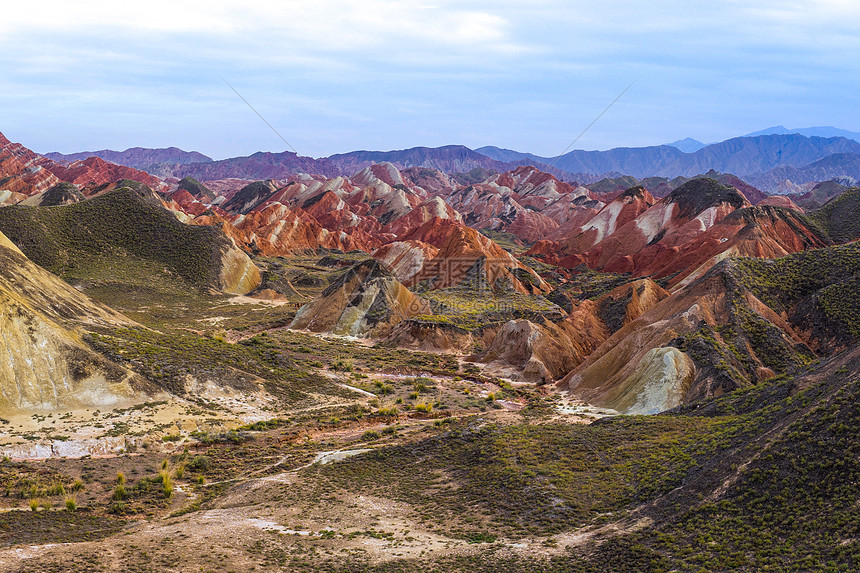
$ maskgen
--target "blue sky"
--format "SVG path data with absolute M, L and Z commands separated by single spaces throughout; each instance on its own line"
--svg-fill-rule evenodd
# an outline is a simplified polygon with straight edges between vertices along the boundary
M 161 0 L 129 4 L 96 0 L 83 3 L 32 0 L 5 7 L 0 29 L 0 132 L 40 152 L 176 146 L 221 158 L 262 150 L 283 151 L 286 147 L 222 81 L 225 77 L 302 155 L 321 156 L 358 149 L 397 149 L 421 145 L 493 145 L 555 156 L 633 80 L 634 86 L 574 147 L 584 149 L 657 144 L 689 136 L 709 143 L 778 124 L 793 128 L 827 124 L 860 132 L 860 3 L 842 0 L 740 2 L 736 1 L 573 2 L 569 1 L 418 2 L 377 0 L 258 1 L 249 7 L 238 2 Z

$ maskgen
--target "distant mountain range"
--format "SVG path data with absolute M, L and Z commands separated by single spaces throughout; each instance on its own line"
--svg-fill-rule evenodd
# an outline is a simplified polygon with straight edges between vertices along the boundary
M 320 158 L 300 156 L 291 152 L 276 153 L 260 152 L 247 156 L 203 163 L 193 163 L 182 165 L 163 164 L 151 167 L 149 172 L 164 177 L 193 177 L 199 180 L 234 178 L 257 180 L 262 179 L 287 179 L 299 172 L 332 177 L 341 175 L 350 176 L 375 163 L 389 162 L 398 168 L 419 167 L 437 169 L 446 173 L 465 173 L 475 170 L 503 172 L 525 165 L 532 165 L 560 177 L 585 183 L 597 180 L 596 174 L 574 173 L 551 167 L 544 162 L 525 159 L 509 161 L 499 160 L 460 145 L 451 145 L 436 148 L 420 147 L 391 151 L 357 151 Z
M 555 160 L 555 166 L 565 171 L 597 174 L 616 173 L 637 177 L 660 176 L 670 177 L 681 176 L 689 177 L 712 169 L 720 172 L 733 173 L 742 177 L 763 173 L 778 167 L 791 166 L 803 167 L 833 154 L 860 152 L 860 143 L 843 137 L 824 138 L 790 134 L 735 138 L 706 146 L 692 153 L 685 153 L 676 147 L 668 145 L 634 148 L 616 148 L 605 151 L 589 151 L 575 150 Z M 480 152 L 493 157 L 504 157 L 509 161 L 517 159 L 551 163 L 552 159 L 490 147 L 482 147 Z
M 158 149 L 133 148 L 120 152 L 106 150 L 65 155 L 50 152 L 46 157 L 59 161 L 71 161 L 94 155 L 112 162 L 144 170 L 160 177 L 193 177 L 200 180 L 233 178 L 254 180 L 265 179 L 287 179 L 299 171 L 332 177 L 340 175 L 350 176 L 374 163 L 389 162 L 398 168 L 421 167 L 437 169 L 446 173 L 467 173 L 473 170 L 504 172 L 525 165 L 531 165 L 565 180 L 587 184 L 605 177 L 632 176 L 637 178 L 654 177 L 692 177 L 712 170 L 739 176 L 768 192 L 796 189 L 798 185 L 839 177 L 859 178 L 860 172 L 857 167 L 860 154 L 860 134 L 828 127 L 788 130 L 783 127 L 774 127 L 759 133 L 706 145 L 690 138 L 663 145 L 643 147 L 621 147 L 603 151 L 575 150 L 556 158 L 491 146 L 472 149 L 459 144 L 433 148 L 421 147 L 391 151 L 357 151 L 320 158 L 303 157 L 291 152 L 278 153 L 264 152 L 216 161 L 198 152 L 187 152 L 176 148 Z M 815 133 L 831 134 L 838 132 L 846 135 L 820 136 Z
M 824 126 L 796 129 L 788 129 L 783 126 L 775 126 L 769 128 L 748 134 L 747 137 L 753 137 L 763 135 L 780 135 L 797 134 L 809 137 L 815 136 L 822 137 L 843 137 L 860 142 L 860 132 L 854 132 L 830 126 Z
M 501 160 L 461 145 L 450 145 L 435 148 L 419 147 L 403 150 L 382 152 L 378 151 L 356 151 L 344 154 L 331 155 L 328 159 L 338 166 L 346 174 L 355 173 L 374 163 L 387 162 L 405 167 L 418 166 L 438 169 L 447 173 L 467 172 L 476 168 L 480 168 L 498 171 L 504 171 L 510 168 L 512 163 L 517 163 L 519 159 L 507 160 Z
M 55 161 L 73 162 L 95 156 L 111 162 L 139 169 L 145 169 L 162 164 L 183 164 L 213 162 L 213 159 L 201 153 L 194 151 L 188 152 L 175 147 L 153 149 L 138 147 L 134 147 L 122 151 L 102 150 L 65 154 L 54 152 L 44 154 L 44 156 Z

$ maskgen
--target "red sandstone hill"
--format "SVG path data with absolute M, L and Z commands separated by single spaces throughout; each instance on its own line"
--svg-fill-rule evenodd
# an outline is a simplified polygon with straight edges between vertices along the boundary
M 458 281 L 447 269 L 442 275 L 431 267 L 479 265 L 466 270 L 494 280 L 501 277 L 523 292 L 541 291 L 545 288 L 505 250 L 473 230 L 486 229 L 511 233 L 527 243 L 540 241 L 527 253 L 571 268 L 583 263 L 600 270 L 632 273 L 637 276 L 671 277 L 672 286 L 694 279 L 722 258 L 736 254 L 770 257 L 827 244 L 804 220 L 770 204 L 796 209 L 790 200 L 767 199 L 754 211 L 742 190 L 755 194 L 759 191 L 731 176 L 716 174 L 732 188 L 709 179 L 690 180 L 658 201 L 643 187 L 630 188 L 604 205 L 592 191 L 563 182 L 533 167 L 521 167 L 502 173 L 492 173 L 479 182 L 464 185 L 433 167 L 413 167 L 400 171 L 392 162 L 367 165 L 351 178 L 300 175 L 286 185 L 276 180 L 256 181 L 225 197 L 216 191 L 191 193 L 200 185 L 175 190 L 165 205 L 198 224 L 218 224 L 246 250 L 274 256 L 320 248 L 375 251 L 396 241 L 400 246 L 396 260 L 424 261 L 408 280 L 429 281 L 438 286 L 450 286 Z M 61 179 L 83 186 L 84 196 L 101 193 L 119 179 L 130 178 L 163 188 L 165 184 L 150 175 L 94 157 L 61 166 L 3 138 L 0 142 L 6 203 L 21 201 L 26 193 L 35 194 Z M 480 267 L 482 261 L 505 261 L 500 272 Z M 381 258 L 391 257 L 391 249 L 377 252 Z M 728 217 L 740 209 L 744 213 Z
M 536 244 L 527 254 L 570 268 L 584 263 L 592 268 L 612 272 L 628 272 L 635 276 L 670 277 L 673 285 L 699 277 L 719 260 L 735 255 L 764 258 L 779 257 L 793 252 L 825 246 L 829 241 L 802 216 L 797 208 L 789 209 L 768 206 L 766 200 L 760 207 L 752 207 L 741 192 L 710 179 L 699 179 L 688 182 L 657 203 L 643 188 L 632 188 L 612 201 L 595 217 L 561 242 L 543 241 Z
M 529 243 L 554 235 L 560 227 L 574 220 L 584 219 L 593 214 L 599 206 L 594 200 L 594 196 L 585 188 L 576 188 L 532 167 L 523 166 L 508 172 L 491 176 L 483 182 L 470 185 L 454 190 L 447 199 L 453 207 L 462 213 L 467 224 L 476 229 L 509 232 Z
M 45 163 L 50 165 L 51 161 L 39 156 L 20 144 L 11 142 L 0 132 L 0 205 L 16 203 L 34 194 L 46 191 L 62 181 L 45 168 Z
M 95 185 L 114 182 L 123 179 L 128 179 L 141 182 L 156 190 L 166 189 L 166 185 L 159 179 L 145 172 L 129 167 L 110 163 L 98 157 L 90 157 L 83 160 L 76 161 L 66 165 L 55 163 L 46 165 L 46 168 L 60 180 L 76 184 L 80 186 Z
M 712 179 L 698 179 L 685 184 L 660 201 L 654 202 L 654 198 L 643 188 L 634 188 L 616 198 L 575 233 L 557 245 L 542 243 L 534 247 L 529 254 L 549 255 L 561 264 L 570 267 L 585 263 L 594 268 L 615 272 L 635 272 L 649 261 L 657 251 L 683 244 L 704 232 L 733 210 L 751 205 L 738 190 L 721 185 Z
M 19 202 L 30 196 L 44 192 L 62 182 L 72 183 L 79 187 L 93 187 L 126 179 L 142 182 L 155 190 L 164 190 L 168 187 L 159 179 L 145 172 L 128 167 L 107 162 L 97 157 L 93 157 L 68 164 L 62 164 L 37 154 L 18 143 L 12 143 L 0 133 L 0 204 L 11 204 Z
M 534 271 L 524 266 L 514 257 L 490 239 L 471 228 L 448 219 L 434 218 L 402 237 L 402 241 L 415 241 L 427 244 L 439 249 L 434 257 L 425 261 L 423 267 L 403 284 L 410 286 L 424 282 L 430 288 L 449 288 L 468 283 L 477 287 L 495 290 L 507 287 L 526 294 L 548 293 L 551 289 Z

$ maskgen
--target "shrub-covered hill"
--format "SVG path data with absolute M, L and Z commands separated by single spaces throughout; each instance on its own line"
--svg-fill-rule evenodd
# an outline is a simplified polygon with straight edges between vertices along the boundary
M 850 571 L 860 558 L 860 506 L 856 503 L 860 478 L 860 439 L 853 430 L 860 422 L 860 349 L 853 349 L 796 378 L 757 386 L 658 416 L 617 417 L 582 426 L 544 424 L 501 427 L 476 423 L 415 444 L 383 448 L 336 465 L 313 468 L 315 485 L 327 491 L 342 488 L 354 495 L 384 495 L 412 505 L 417 515 L 446 534 L 479 543 L 549 535 L 548 545 L 570 543 L 567 550 L 547 558 L 524 559 L 490 549 L 431 562 L 404 560 L 375 567 L 341 564 L 342 571 L 619 571 Z
M 785 313 L 791 323 L 808 334 L 813 345 L 825 353 L 860 342 L 860 243 L 849 244 L 797 253 L 776 260 L 758 259 L 737 259 L 736 264 L 740 272 L 740 281 L 765 303 L 779 313 Z
M 588 403 L 628 413 L 642 413 L 646 405 L 653 412 L 727 393 L 781 375 L 792 376 L 806 369 L 814 359 L 856 346 L 860 339 L 860 244 L 848 244 L 795 253 L 778 259 L 728 258 L 718 263 L 702 277 L 671 294 L 627 324 L 589 354 L 575 369 L 558 383 Z
M 0 228 L 33 262 L 70 281 L 102 280 L 122 282 L 172 281 L 199 289 L 210 287 L 228 292 L 245 293 L 259 285 L 259 273 L 245 254 L 238 250 L 219 228 L 182 224 L 171 212 L 164 208 L 151 190 L 144 185 L 138 185 L 119 188 L 81 203 L 51 207 L 34 207 L 14 206 L 0 209 Z
M 182 179 L 178 184 L 178 189 L 188 191 L 193 196 L 198 199 L 209 201 L 214 200 L 216 196 L 214 192 L 199 181 L 190 176 Z
M 836 243 L 843 243 L 860 238 L 860 187 L 853 187 L 830 200 L 822 207 L 808 213 L 808 218 L 821 229 Z

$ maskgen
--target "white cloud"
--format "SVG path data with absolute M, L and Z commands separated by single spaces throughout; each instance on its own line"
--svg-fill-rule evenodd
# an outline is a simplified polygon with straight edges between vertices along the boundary
M 312 47 L 315 51 L 358 50 L 401 43 L 408 50 L 410 41 L 439 46 L 468 46 L 476 49 L 510 51 L 519 47 L 510 40 L 510 23 L 491 5 L 476 9 L 456 2 L 444 2 L 432 5 L 414 1 L 366 0 L 359 2 L 344 0 L 242 2 L 234 0 L 149 0 L 145 4 L 117 2 L 113 0 L 91 0 L 83 4 L 59 0 L 36 0 L 28 3 L 16 3 L 6 8 L 0 26 L 7 34 L 20 35 L 50 31 L 70 31 L 96 35 L 111 30 L 124 29 L 135 33 L 158 32 L 175 33 L 188 32 L 212 35 L 231 35 L 270 34 L 293 39 L 301 48 Z

